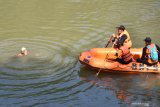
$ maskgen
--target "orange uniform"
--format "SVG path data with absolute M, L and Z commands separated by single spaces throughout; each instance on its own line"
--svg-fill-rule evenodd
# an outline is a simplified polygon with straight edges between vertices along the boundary
M 127 30 L 124 30 L 123 34 L 121 35 L 126 34 L 127 35 L 127 39 L 125 40 L 124 45 L 125 45 L 129 48 L 133 47 L 132 46 L 132 42 L 129 34 Z
M 130 38 L 130 36 L 127 30 L 124 30 L 124 32 L 120 34 L 118 34 L 116 35 L 116 39 L 115 43 L 117 42 L 119 38 L 121 38 L 124 34 L 128 37 L 127 38 L 124 42 L 123 45 L 127 46 L 129 48 L 133 47 L 132 46 L 132 42 Z M 115 44 L 114 48 L 115 47 L 116 47 L 117 44 Z
M 132 60 L 132 53 L 131 55 L 130 50 L 127 46 L 123 45 L 125 46 L 121 46 L 118 51 L 118 54 L 114 56 L 109 57 L 108 55 L 107 59 L 113 60 L 117 59 L 117 58 L 122 60 L 122 62 L 127 62 L 131 60 Z

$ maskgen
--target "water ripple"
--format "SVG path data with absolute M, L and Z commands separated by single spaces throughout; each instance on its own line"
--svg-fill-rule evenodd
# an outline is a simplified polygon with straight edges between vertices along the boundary
M 12 38 L 1 41 L 0 44 L 1 45 L 0 50 L 1 53 L 7 53 L 0 56 L 1 59 L 0 64 L 0 71 L 1 77 L 0 86 L 0 94 L 1 92 L 0 98 L 6 98 L 13 99 L 15 104 L 23 105 L 24 104 L 28 105 L 27 103 L 30 102 L 29 105 L 33 105 L 35 104 L 34 100 L 36 100 L 36 97 L 40 97 L 38 99 L 44 104 L 54 100 L 57 101 L 68 97 L 71 95 L 73 95 L 83 91 L 90 87 L 86 85 L 82 82 L 75 80 L 73 75 L 77 75 L 75 71 L 79 65 L 77 62 L 77 59 L 74 54 L 78 54 L 76 52 L 77 49 L 72 46 L 69 41 L 63 41 L 60 43 L 58 38 L 37 36 L 38 37 L 28 38 Z M 25 46 L 28 50 L 30 52 L 28 56 L 19 58 L 14 56 L 16 55 L 16 54 L 22 46 Z M 34 97 L 33 101 L 30 100 L 29 100 L 25 103 L 25 99 L 32 97 Z M 16 98 L 20 99 L 17 102 Z M 12 104 L 14 103 L 10 102 L 8 103 Z M 70 99 L 75 99 L 71 97 Z

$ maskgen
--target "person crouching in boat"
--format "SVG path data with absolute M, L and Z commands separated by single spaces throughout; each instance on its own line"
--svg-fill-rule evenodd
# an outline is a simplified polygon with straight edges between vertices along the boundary
M 158 63 L 158 58 L 160 62 L 160 55 L 159 57 L 158 52 L 160 52 L 160 47 L 158 45 L 151 43 L 151 38 L 149 37 L 147 37 L 144 39 L 145 43 L 146 46 L 143 48 L 142 57 L 137 59 L 137 63 L 138 62 L 151 66 L 154 65 Z
M 112 55 L 110 59 L 109 55 L 107 59 L 111 60 L 115 60 L 122 64 L 128 64 L 133 61 L 134 61 L 133 58 L 132 54 L 131 54 L 130 50 L 127 46 L 123 44 L 125 42 L 121 40 L 120 39 L 117 43 L 118 49 L 117 47 L 117 52 L 113 57 Z M 124 36 L 126 36 L 125 33 Z
M 119 47 L 117 43 L 117 41 L 121 40 L 121 41 L 125 42 L 122 44 L 126 46 L 129 48 L 133 47 L 132 46 L 132 42 L 130 38 L 130 36 L 128 32 L 123 25 L 118 26 L 120 27 L 116 27 L 118 32 L 117 35 L 113 34 L 111 35 L 115 38 L 111 41 L 114 43 L 114 48 L 117 49 Z
M 21 53 L 17 54 L 17 57 L 27 56 L 28 54 L 28 52 L 26 48 L 24 47 L 22 47 L 20 52 Z

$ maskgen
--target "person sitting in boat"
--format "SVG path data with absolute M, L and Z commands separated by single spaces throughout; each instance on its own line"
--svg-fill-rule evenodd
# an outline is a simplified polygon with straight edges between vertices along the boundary
M 110 56 L 106 57 L 110 60 L 115 60 L 119 62 L 120 63 L 124 64 L 128 64 L 133 61 L 134 61 L 133 58 L 132 54 L 131 54 L 130 50 L 127 46 L 123 44 L 123 41 L 119 41 L 117 46 L 118 46 L 117 50 L 118 48 L 116 55 L 109 57 Z
M 117 56 L 116 61 L 118 61 L 120 63 L 124 64 L 128 64 L 133 61 L 133 59 L 132 61 L 133 57 L 131 53 L 129 48 L 125 45 L 121 43 L 120 45 L 119 43 L 118 53 L 115 55 Z
M 28 54 L 28 52 L 26 48 L 24 47 L 22 47 L 20 52 L 21 53 L 17 54 L 17 57 L 27 56 Z
M 125 42 L 123 44 L 127 46 L 129 48 L 131 48 L 132 44 L 132 42 L 130 38 L 130 36 L 128 32 L 123 25 L 118 26 L 120 27 L 116 27 L 118 31 L 117 35 L 113 34 L 111 35 L 115 38 L 111 41 L 114 43 L 114 48 L 118 48 L 117 40 L 118 41 L 120 40 L 123 41 Z
M 145 47 L 143 48 L 142 57 L 137 59 L 137 63 L 138 62 L 151 66 L 154 65 L 158 63 L 158 58 L 160 62 L 160 55 L 159 57 L 158 52 L 160 52 L 160 47 L 156 44 L 151 43 L 151 38 L 149 37 L 147 37 L 144 39 L 145 43 Z

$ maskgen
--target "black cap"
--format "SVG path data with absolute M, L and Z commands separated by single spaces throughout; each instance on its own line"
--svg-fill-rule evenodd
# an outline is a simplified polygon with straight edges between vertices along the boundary
M 151 42 L 151 38 L 149 37 L 147 37 L 143 40 L 146 42 Z
M 122 25 L 121 25 L 115 28 L 122 30 L 125 30 L 125 27 Z

